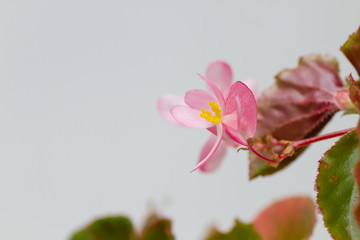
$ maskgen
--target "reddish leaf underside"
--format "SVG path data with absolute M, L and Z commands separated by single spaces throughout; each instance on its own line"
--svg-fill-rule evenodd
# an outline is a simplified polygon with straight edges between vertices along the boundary
M 294 69 L 285 69 L 276 76 L 276 84 L 264 91 L 257 102 L 258 108 L 258 128 L 255 136 L 263 140 L 267 134 L 271 134 L 275 138 L 279 140 L 288 140 L 292 141 L 314 136 L 324 127 L 331 118 L 335 112 L 339 111 L 335 98 L 335 94 L 337 90 L 342 89 L 343 85 L 338 73 L 338 65 L 336 59 L 329 56 L 309 55 L 304 57 L 300 58 L 298 67 Z M 283 159 L 277 168 L 270 167 L 267 163 L 253 154 L 250 154 L 250 179 L 254 178 L 260 175 L 266 175 L 271 174 L 285 167 L 295 159 L 304 149 L 303 147 L 291 157 Z M 267 151 L 258 150 L 264 155 L 268 156 Z
M 256 229 L 262 236 L 264 240 L 301 240 L 309 238 L 312 233 L 316 220 L 316 208 L 314 202 L 311 198 L 299 196 L 300 197 L 291 197 L 274 203 L 261 212 L 254 220 L 254 224 Z
M 360 76 L 360 26 L 357 32 L 356 32 L 351 35 L 341 48 L 341 50 L 348 59 L 352 64 L 355 68 L 359 76 Z

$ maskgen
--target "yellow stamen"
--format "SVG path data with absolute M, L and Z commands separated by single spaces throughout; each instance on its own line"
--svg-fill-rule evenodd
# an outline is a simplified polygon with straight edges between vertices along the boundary
M 209 107 L 210 105 L 211 109 L 215 114 L 213 117 L 211 113 L 212 112 L 201 109 L 200 117 L 203 118 L 209 122 L 211 122 L 215 124 L 219 124 L 221 121 L 221 111 L 219 105 L 215 102 L 209 102 Z

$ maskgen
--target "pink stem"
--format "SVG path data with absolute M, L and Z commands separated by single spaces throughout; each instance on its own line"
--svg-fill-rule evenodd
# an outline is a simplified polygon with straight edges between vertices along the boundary
M 342 130 L 327 134 L 310 138 L 305 139 L 297 141 L 293 141 L 292 145 L 294 148 L 298 148 L 306 146 L 312 143 L 313 143 L 324 140 L 343 135 L 357 128 L 355 127 L 353 128 L 351 128 Z
M 262 159 L 269 162 L 274 163 L 278 162 L 277 161 L 272 159 L 270 159 L 262 155 L 256 151 L 253 147 L 249 145 L 250 146 L 248 146 L 251 151 L 256 155 Z

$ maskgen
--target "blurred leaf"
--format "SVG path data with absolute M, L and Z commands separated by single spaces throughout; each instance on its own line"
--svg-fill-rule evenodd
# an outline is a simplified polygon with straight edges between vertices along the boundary
M 298 67 L 294 69 L 288 69 L 284 70 L 277 75 L 275 84 L 263 92 L 257 102 L 258 108 L 258 128 L 255 136 L 266 144 L 266 136 L 270 134 L 274 138 L 281 140 L 286 140 L 293 141 L 315 136 L 327 123 L 331 118 L 335 112 L 339 110 L 335 97 L 337 91 L 344 88 L 338 73 L 338 64 L 335 58 L 329 56 L 309 55 L 304 57 L 300 58 Z M 277 168 L 271 167 L 263 160 L 250 153 L 250 180 L 260 175 L 266 175 L 271 174 L 285 167 L 298 157 L 305 148 L 301 148 L 293 155 L 282 160 Z M 257 149 L 263 156 L 271 157 L 267 150 Z M 281 152 L 284 149 L 275 149 L 275 151 Z
M 346 240 L 355 239 L 360 239 L 360 231 L 353 215 L 353 209 L 358 200 L 358 191 L 356 187 L 353 172 L 354 164 L 359 160 L 359 142 L 356 131 L 353 131 L 343 136 L 330 150 L 328 150 L 319 162 L 319 172 L 316 180 L 317 196 L 317 201 L 320 211 L 322 212 L 325 225 L 334 239 L 342 239 Z
M 360 88 L 358 84 L 355 81 L 351 75 L 350 75 L 348 79 L 349 84 L 350 98 L 352 102 L 359 112 L 360 108 Z
M 227 233 L 222 233 L 216 230 L 217 229 L 212 229 L 211 233 L 209 235 L 206 239 L 207 240 L 258 240 L 262 240 L 261 236 L 256 231 L 253 224 L 246 224 L 239 222 L 241 221 L 235 220 L 235 225 L 232 230 Z
M 136 236 L 131 222 L 128 218 L 120 216 L 121 217 L 109 217 L 97 220 L 84 229 L 76 233 L 72 236 L 71 240 L 135 240 Z
M 171 231 L 171 222 L 170 220 L 158 217 L 156 214 L 152 214 L 147 220 L 140 238 L 142 240 L 173 240 L 175 239 Z
M 308 197 L 291 197 L 274 203 L 259 214 L 254 221 L 255 228 L 262 236 L 264 240 L 299 240 L 308 239 L 312 233 L 316 220 L 316 209 L 314 201 Z
M 355 68 L 358 73 L 359 77 L 360 75 L 360 27 L 356 32 L 351 35 L 341 48 L 341 50 L 348 59 L 352 64 Z

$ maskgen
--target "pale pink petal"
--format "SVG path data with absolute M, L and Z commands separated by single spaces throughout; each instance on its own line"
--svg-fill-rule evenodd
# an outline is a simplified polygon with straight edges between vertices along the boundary
M 217 99 L 218 104 L 219 102 L 220 108 L 221 109 L 223 109 L 225 105 L 225 101 L 223 96 L 221 92 L 217 87 L 216 85 L 215 85 L 210 81 L 201 75 L 200 74 L 196 74 L 205 81 L 210 89 L 211 89 L 214 94 L 214 95 Z
M 173 118 L 178 122 L 184 126 L 192 128 L 208 128 L 214 125 L 214 124 L 207 121 L 203 118 L 200 117 L 200 111 L 195 109 L 193 109 L 187 106 L 174 106 L 170 111 Z
M 238 96 L 236 96 L 237 110 L 236 109 L 237 119 L 237 128 L 239 129 L 241 125 L 241 104 L 240 100 Z
M 209 102 L 217 102 L 217 101 L 214 96 L 209 93 L 208 91 L 196 89 L 194 89 L 186 92 L 184 100 L 186 104 L 190 107 L 194 109 L 198 109 L 199 110 L 204 109 L 208 111 L 212 110 L 211 109 L 210 105 L 209 107 Z
M 246 140 L 247 138 L 245 134 L 241 131 L 239 131 L 228 126 L 224 124 L 223 123 L 223 127 L 226 133 L 234 140 L 238 143 L 244 146 L 248 146 L 248 144 Z
M 247 136 L 246 132 L 244 132 L 242 127 L 241 126 L 241 106 L 240 101 L 238 97 L 236 97 L 237 109 L 234 113 L 227 115 L 223 118 L 223 126 L 226 133 L 234 140 L 242 145 L 247 146 Z
M 257 123 L 257 110 L 256 101 L 253 94 L 247 86 L 243 83 L 238 81 L 233 84 L 230 90 L 228 97 L 226 101 L 226 108 L 225 115 L 222 120 L 225 130 L 232 138 L 235 133 L 237 138 L 242 141 L 238 143 L 243 144 L 245 139 L 253 137 L 256 131 Z M 232 130 L 236 130 L 235 132 Z
M 223 95 L 223 96 L 227 96 L 228 93 L 233 79 L 232 71 L 230 65 L 223 61 L 213 61 L 208 67 L 206 73 L 206 78 L 210 81 L 216 85 Z
M 243 81 L 242 81 L 252 92 L 256 100 L 260 96 L 258 91 L 256 82 L 255 80 L 251 78 L 248 78 Z
M 222 162 L 226 153 L 226 145 L 224 142 L 220 142 L 220 144 L 218 148 L 214 154 L 208 159 L 209 160 L 198 169 L 203 172 L 211 172 L 215 170 L 219 167 Z M 199 162 L 200 162 L 208 155 L 215 143 L 217 139 L 217 137 L 216 136 L 211 134 L 210 138 L 208 139 L 203 147 L 199 157 Z
M 222 128 L 221 124 L 217 124 L 217 133 L 216 140 L 213 145 L 214 146 L 208 147 L 211 148 L 208 152 L 208 154 L 201 160 L 199 162 L 195 169 L 194 168 L 191 172 L 195 171 L 196 170 L 201 167 L 208 162 L 210 158 L 214 155 L 218 148 L 220 144 L 222 137 L 223 132 L 223 128 Z
M 158 100 L 157 105 L 157 109 L 160 115 L 168 122 L 175 125 L 178 125 L 183 126 L 173 118 L 170 112 L 170 109 L 176 105 L 185 106 L 184 97 L 176 95 L 165 95 Z
M 225 142 L 227 146 L 236 148 L 237 146 L 238 148 L 239 143 L 235 141 L 224 131 L 223 132 L 222 141 L 224 141 Z M 217 135 L 216 125 L 213 126 L 207 129 L 210 132 L 215 136 Z

